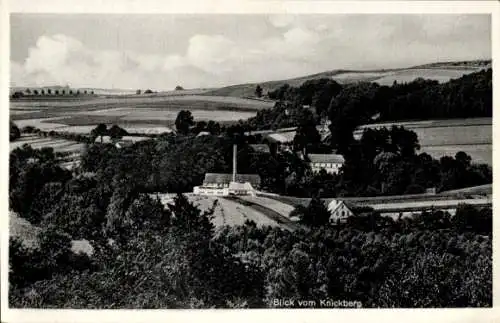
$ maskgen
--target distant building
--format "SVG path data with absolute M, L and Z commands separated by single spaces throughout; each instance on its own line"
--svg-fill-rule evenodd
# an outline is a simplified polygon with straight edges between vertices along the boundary
M 132 146 L 134 142 L 130 140 L 117 140 L 114 144 L 116 148 L 120 148 L 119 149 Z
M 250 148 L 255 152 L 264 153 L 270 153 L 270 149 L 269 145 L 265 144 L 249 144 Z
M 261 180 L 259 175 L 253 174 L 237 174 L 236 151 L 236 145 L 233 146 L 233 174 L 225 173 L 206 173 L 202 186 L 194 186 L 193 193 L 199 195 L 226 196 L 231 195 L 250 195 L 255 196 L 255 192 L 260 186 Z
M 270 143 L 275 144 L 276 144 L 278 152 L 279 151 L 290 151 L 292 150 L 293 142 L 296 132 L 294 131 L 284 131 L 282 132 L 276 132 L 267 134 L 264 136 L 264 140 Z
M 333 199 L 328 205 L 328 209 L 331 213 L 329 221 L 330 223 L 334 224 L 338 222 L 345 222 L 347 218 L 354 215 L 354 214 L 352 210 L 352 206 L 349 205 L 344 201 L 337 199 Z
M 338 154 L 308 154 L 307 157 L 309 165 L 313 172 L 318 172 L 323 169 L 330 174 L 334 174 L 338 173 L 340 169 L 343 165 L 345 161 L 343 156 Z
M 198 133 L 197 136 L 198 137 L 204 136 L 211 135 L 211 133 L 207 131 L 202 131 Z
M 432 187 L 430 188 L 426 188 L 426 192 L 424 193 L 429 194 L 435 195 L 437 192 L 437 191 L 436 187 Z
M 150 138 L 144 137 L 128 136 L 124 136 L 120 139 L 113 139 L 109 136 L 103 136 L 102 139 L 102 143 L 105 144 L 112 144 L 116 147 L 121 149 L 122 148 L 131 146 L 136 142 L 146 140 Z M 97 136 L 94 142 L 97 143 L 101 143 L 101 137 Z

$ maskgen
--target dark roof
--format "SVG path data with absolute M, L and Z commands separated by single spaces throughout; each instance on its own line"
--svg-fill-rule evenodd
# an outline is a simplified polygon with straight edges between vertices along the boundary
M 343 164 L 345 160 L 343 156 L 338 154 L 308 154 L 308 158 L 310 162 L 315 163 L 341 163 Z
M 256 152 L 266 153 L 270 153 L 270 150 L 268 145 L 264 144 L 250 144 L 249 146 Z
M 206 173 L 205 175 L 204 184 L 208 183 L 225 184 L 229 184 L 232 180 L 232 174 L 228 173 Z M 260 185 L 261 180 L 259 175 L 253 174 L 236 174 L 236 182 L 242 183 L 249 182 L 252 186 L 256 187 Z

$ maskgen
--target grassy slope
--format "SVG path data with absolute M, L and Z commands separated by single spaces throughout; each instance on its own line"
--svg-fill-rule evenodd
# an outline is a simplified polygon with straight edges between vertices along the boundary
M 359 71 L 361 70 L 333 70 L 296 78 L 256 83 L 239 84 L 221 88 L 206 92 L 205 95 L 212 95 L 238 97 L 250 97 L 254 96 L 255 87 L 260 84 L 265 93 L 270 90 L 274 90 L 287 83 L 292 86 L 299 86 L 305 81 L 322 78 L 331 78 L 340 83 L 350 83 L 363 81 L 370 82 L 376 82 L 380 79 L 383 84 L 391 83 L 395 80 L 401 82 L 405 82 L 420 77 L 437 80 L 441 82 L 466 74 L 474 72 L 479 69 L 492 66 L 490 61 L 469 61 L 467 62 L 442 62 L 423 65 L 408 68 Z

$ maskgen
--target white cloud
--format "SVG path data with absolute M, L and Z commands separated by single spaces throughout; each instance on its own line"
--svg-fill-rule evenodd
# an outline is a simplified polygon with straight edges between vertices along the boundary
M 190 64 L 201 69 L 217 74 L 227 69 L 225 63 L 228 58 L 234 55 L 234 50 L 236 50 L 236 44 L 232 41 L 221 35 L 210 36 L 206 35 L 196 35 L 190 38 L 189 44 L 186 56 L 186 58 Z
M 187 88 L 216 86 L 287 78 L 339 68 L 350 68 L 354 69 L 400 67 L 446 59 L 470 59 L 488 57 L 491 50 L 487 33 L 489 29 L 488 22 L 477 18 L 401 16 L 366 16 L 354 18 L 346 15 L 321 15 L 309 19 L 290 15 L 284 16 L 272 15 L 267 18 L 274 28 L 266 24 L 253 26 L 272 31 L 255 38 L 245 37 L 245 27 L 237 33 L 221 32 L 217 34 L 190 33 L 183 45 L 167 53 L 151 52 L 93 49 L 77 39 L 62 34 L 41 36 L 28 52 L 28 56 L 24 62 L 11 61 L 11 80 L 14 85 L 25 86 L 56 84 L 80 87 L 173 89 L 177 84 Z

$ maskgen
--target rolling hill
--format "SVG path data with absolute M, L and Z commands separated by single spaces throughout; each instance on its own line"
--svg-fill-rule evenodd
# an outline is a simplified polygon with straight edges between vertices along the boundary
M 233 97 L 253 97 L 256 86 L 259 85 L 263 88 L 264 93 L 274 90 L 285 84 L 293 86 L 299 86 L 306 81 L 322 78 L 330 78 L 342 84 L 361 82 L 375 82 L 384 85 L 391 85 L 395 81 L 400 83 L 412 81 L 417 78 L 436 80 L 440 82 L 446 82 L 452 79 L 458 78 L 465 74 L 469 74 L 479 70 L 491 67 L 491 60 L 474 60 L 476 61 L 453 62 L 440 62 L 406 68 L 392 69 L 368 70 L 351 70 L 341 69 L 328 71 L 300 77 L 282 80 L 269 81 L 258 83 L 250 83 L 229 86 L 205 92 L 204 95 L 230 96 Z

